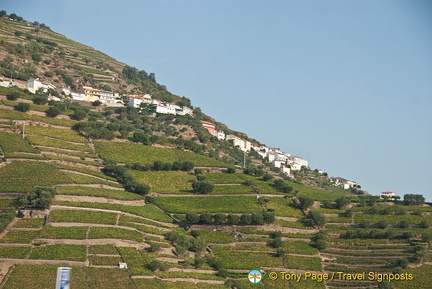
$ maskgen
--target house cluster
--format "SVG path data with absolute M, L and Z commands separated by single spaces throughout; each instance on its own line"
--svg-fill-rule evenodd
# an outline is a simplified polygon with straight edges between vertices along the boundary
M 309 165 L 307 160 L 299 156 L 292 155 L 288 153 L 284 152 L 277 148 L 272 148 L 264 146 L 257 147 L 253 147 L 256 152 L 264 158 L 268 158 L 268 161 L 272 163 L 274 167 L 279 168 L 284 173 L 291 176 L 291 172 L 300 170 L 303 166 L 308 167 Z
M 336 178 L 331 178 L 330 180 L 333 184 L 333 185 L 345 190 L 352 188 L 359 189 L 362 187 L 356 182 L 344 179 L 345 178 L 338 177 L 334 177 Z
M 215 124 L 205 121 L 201 121 L 203 126 L 211 135 L 216 137 L 220 140 L 224 140 L 231 141 L 233 145 L 237 147 L 244 152 L 248 152 L 254 149 L 261 157 L 266 158 L 272 163 L 274 167 L 278 168 L 284 173 L 291 176 L 291 172 L 296 170 L 300 170 L 303 166 L 308 167 L 308 161 L 298 156 L 293 155 L 283 152 L 279 149 L 266 147 L 267 146 L 253 146 L 251 142 L 234 135 L 226 135 L 222 130 L 218 130 Z
M 143 95 L 129 95 L 128 97 L 129 101 L 129 105 L 139 109 L 143 103 L 150 105 L 154 107 L 156 113 L 166 114 L 181 115 L 193 115 L 193 110 L 187 106 L 181 107 L 177 105 L 160 101 L 152 98 L 148 93 Z
M 62 93 L 70 97 L 75 100 L 91 102 L 98 101 L 108 106 L 124 106 L 119 99 L 119 94 L 111 91 L 107 91 L 87 86 L 83 86 L 81 90 L 77 92 L 74 92 L 69 89 L 65 87 L 57 87 L 50 83 L 45 81 L 44 83 L 37 78 L 30 78 L 27 83 L 27 89 L 32 93 L 36 93 L 41 88 L 43 92 L 47 92 L 50 88 L 58 92 L 58 93 Z M 49 96 L 49 100 L 60 101 L 60 98 L 53 96 Z
M 218 130 L 216 127 L 216 125 L 210 122 L 200 120 L 204 128 L 213 136 L 220 140 L 224 140 L 226 137 L 225 133 L 221 130 Z

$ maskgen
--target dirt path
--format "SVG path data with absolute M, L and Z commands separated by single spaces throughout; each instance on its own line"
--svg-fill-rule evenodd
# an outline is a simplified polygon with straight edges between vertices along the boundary
M 58 244 L 77 245 L 112 245 L 120 247 L 132 247 L 141 250 L 149 247 L 148 243 L 141 242 L 137 242 L 128 240 L 110 239 L 84 239 L 80 240 L 70 239 L 50 239 L 38 238 L 37 241 L 43 241 L 50 245 Z
M 76 153 L 89 154 L 91 153 L 87 151 L 76 150 L 61 148 L 48 146 L 42 145 L 36 145 L 37 148 L 42 151 L 45 149 L 55 149 L 60 151 Z
M 101 209 L 96 208 L 78 207 L 68 206 L 56 205 L 52 205 L 50 210 L 83 210 L 92 211 L 109 212 L 113 213 L 122 214 L 126 216 L 129 216 L 141 219 L 150 221 L 168 227 L 178 227 L 177 225 L 170 223 L 163 222 L 133 214 L 124 212 L 122 211 L 115 210 Z
M 115 204 L 128 206 L 135 207 L 141 207 L 146 205 L 145 201 L 143 200 L 124 201 L 120 200 L 103 198 L 103 197 L 80 196 L 77 195 L 56 195 L 54 198 L 55 201 L 81 202 L 97 203 L 110 204 Z
M 85 176 L 94 178 L 100 180 L 115 184 L 118 184 L 118 182 L 110 180 L 100 177 L 85 173 L 72 170 L 64 169 L 58 169 L 61 171 L 71 173 L 77 174 Z
M 42 151 L 43 154 L 48 155 L 52 155 L 60 157 L 70 158 L 71 159 L 82 160 L 81 157 L 68 154 L 64 154 L 56 152 L 48 151 Z M 100 161 L 99 159 L 95 158 L 85 157 L 84 155 L 84 159 L 83 161 L 95 162 L 96 164 L 96 161 Z
M 135 228 L 126 226 L 118 225 L 102 224 L 88 223 L 68 222 L 50 222 L 49 224 L 54 227 L 70 227 L 81 226 L 88 227 L 86 226 L 95 227 L 109 227 L 122 228 L 127 230 L 136 231 L 142 233 L 142 232 Z M 143 223 L 134 223 L 137 224 L 142 225 L 146 227 L 149 227 L 161 230 L 162 231 L 166 231 L 166 232 L 170 231 L 169 229 L 152 225 L 145 224 Z
M 152 279 L 156 278 L 160 280 L 174 282 L 182 281 L 185 282 L 191 282 L 195 284 L 199 283 L 218 284 L 223 284 L 226 282 L 223 280 L 210 280 L 191 278 L 162 278 L 155 276 L 131 276 L 132 279 Z
M 108 186 L 110 185 L 100 184 L 59 184 L 54 186 L 55 187 L 64 186 L 79 187 L 86 187 L 101 188 L 115 190 L 125 191 L 124 190 L 123 188 Z
M 81 267 L 85 265 L 85 261 L 81 261 L 59 260 L 50 260 L 28 259 L 19 259 L 5 258 L 1 258 L 0 261 L 0 266 L 4 264 L 9 264 L 10 266 L 18 264 L 29 265 L 49 265 L 70 266 L 79 266 Z
M 176 194 L 164 194 L 152 192 L 148 194 L 151 196 L 160 197 L 192 197 L 190 196 L 197 197 L 216 197 L 231 196 L 235 196 L 242 197 L 247 196 L 256 195 L 255 193 L 251 192 L 252 193 L 238 194 L 196 194 L 192 193 Z M 276 197 L 281 198 L 285 197 L 283 195 L 269 194 L 259 194 L 260 197 Z

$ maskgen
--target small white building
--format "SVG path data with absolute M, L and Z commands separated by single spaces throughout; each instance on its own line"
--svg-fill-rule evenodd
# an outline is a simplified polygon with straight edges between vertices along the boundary
M 85 97 L 85 94 L 81 93 L 71 92 L 70 95 L 72 98 L 72 99 L 80 101 L 84 101 Z
M 301 166 L 309 167 L 308 166 L 308 161 L 302 158 L 303 157 L 295 156 L 290 156 L 289 158 L 293 161 Z
M 116 102 L 116 96 L 114 92 L 110 91 L 100 91 L 99 97 L 99 101 L 104 104 L 112 104 Z
M 71 94 L 71 92 L 69 88 L 63 87 L 60 87 L 56 88 L 56 91 L 61 94 L 64 93 L 65 96 L 66 94 L 66 96 Z
M 232 140 L 234 146 L 238 146 L 242 151 L 247 152 L 251 150 L 251 144 L 249 141 L 245 140 L 242 139 L 234 135 L 227 135 L 226 138 L 227 142 L 228 141 Z
M 285 165 L 285 161 L 279 160 L 273 160 L 272 162 L 273 166 L 277 168 L 281 168 L 284 163 Z
M 395 194 L 393 192 L 389 191 L 385 191 L 381 193 L 381 197 L 383 198 L 387 198 L 391 200 L 394 198 Z
M 175 115 L 176 114 L 176 110 L 174 106 L 170 106 L 163 104 L 159 104 L 157 105 L 156 106 L 156 113 L 167 114 L 171 114 Z
M 62 100 L 60 98 L 52 95 L 49 95 L 48 97 L 48 101 L 54 101 L 59 102 Z
M 281 166 L 281 168 L 280 168 L 282 173 L 284 173 L 289 176 L 291 175 L 291 171 L 289 167 L 285 166 Z
M 40 78 L 30 78 L 27 83 L 27 88 L 31 93 L 35 94 L 39 89 L 43 89 L 44 92 L 51 88 L 52 89 L 56 89 L 56 87 L 50 83 L 46 82 L 42 83 L 39 79 Z
M 121 269 L 127 269 L 128 268 L 127 263 L 123 262 L 119 262 L 118 267 Z
M 218 131 L 217 134 L 217 138 L 220 140 L 224 140 L 226 136 L 224 132 L 222 131 Z
M 0 82 L 0 86 L 5 87 L 9 87 L 11 83 L 10 81 L 5 80 L 1 80 Z
M 182 109 L 182 111 L 181 115 L 187 115 L 185 114 L 190 115 L 192 116 L 193 114 L 193 109 L 192 109 L 188 107 L 184 106 Z

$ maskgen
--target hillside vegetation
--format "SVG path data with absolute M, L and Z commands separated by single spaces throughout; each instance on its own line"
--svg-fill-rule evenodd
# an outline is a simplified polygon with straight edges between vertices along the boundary
M 114 109 L 88 106 L 74 102 L 33 104 L 38 97 L 16 88 L 1 88 L 0 93 L 0 232 L 0 267 L 1 289 L 25 288 L 31 279 L 33 289 L 54 287 L 57 266 L 72 267 L 72 288 L 198 288 L 351 288 L 430 288 L 432 263 L 431 242 L 432 207 L 420 199 L 408 195 L 404 201 L 386 202 L 367 195 L 354 194 L 325 184 L 316 172 L 306 169 L 299 172 L 297 180 L 284 177 L 270 170 L 264 161 L 252 153 L 247 156 L 247 169 L 235 167 L 243 162 L 243 152 L 209 135 L 199 124 L 199 120 L 209 118 L 197 110 L 195 116 L 144 115 L 131 108 Z M 118 90 L 150 92 L 160 97 L 175 97 L 154 81 L 154 75 L 136 71 L 95 50 L 55 33 L 43 25 L 1 17 L 0 24 L 1 58 L 10 64 L 9 68 L 2 66 L 2 75 L 20 72 L 23 79 L 31 75 L 45 77 L 53 82 L 67 84 L 68 75 L 79 85 L 109 86 Z M 270 279 L 270 272 L 300 273 L 303 279 L 308 273 L 338 276 L 338 271 L 351 276 L 373 273 L 370 278 L 352 280 L 340 277 L 321 279 L 296 280 Z M 255 268 L 263 272 L 262 284 L 255 285 L 247 281 L 248 272 Z M 15 107 L 20 103 L 33 103 L 27 112 L 19 112 Z M 60 110 L 57 116 L 47 116 L 47 112 L 55 106 Z M 315 180 L 314 186 L 305 186 L 301 178 Z M 77 121 L 76 111 L 85 111 L 85 117 Z M 19 93 L 13 102 L 6 98 L 12 93 Z M 128 269 L 119 269 L 119 262 L 127 262 Z M 413 277 L 411 281 L 400 280 L 401 275 Z M 390 276 L 398 276 L 398 280 L 387 281 Z M 63 70 L 50 76 L 47 71 Z

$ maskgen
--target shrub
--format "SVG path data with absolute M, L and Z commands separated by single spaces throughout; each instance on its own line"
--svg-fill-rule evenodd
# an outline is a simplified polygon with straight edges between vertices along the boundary
M 150 247 L 149 247 L 148 251 L 151 252 L 158 252 L 161 248 L 161 244 L 152 242 L 149 242 Z
M 26 103 L 21 103 L 21 102 L 13 108 L 15 108 L 15 110 L 22 112 L 27 112 L 30 108 L 30 104 Z
M 39 105 L 43 105 L 47 103 L 48 102 L 48 98 L 45 96 L 41 95 L 38 95 L 33 98 L 33 103 Z
M 230 168 L 227 168 L 227 173 L 233 174 L 236 173 L 236 169 L 232 167 L 228 167 Z
M 214 187 L 215 186 L 211 183 L 207 181 L 197 181 L 192 184 L 193 191 L 197 193 L 203 194 L 207 194 L 213 191 Z
M 313 211 L 313 210 L 309 212 L 307 216 L 311 221 L 313 224 L 319 227 L 321 227 L 326 223 L 325 216 L 319 212 L 317 211 Z
M 61 109 L 55 106 L 51 107 L 46 111 L 46 116 L 50 117 L 54 117 L 53 118 L 57 116 L 62 113 Z
M 56 193 L 55 189 L 48 187 L 36 187 L 33 191 L 27 194 L 18 200 L 18 202 L 21 207 L 28 208 L 46 209 L 50 207 L 52 200 Z
M 314 201 L 311 199 L 307 197 L 302 197 L 304 196 L 300 197 L 299 198 L 299 208 L 304 211 L 305 210 L 309 208 L 309 207 L 313 205 Z
M 17 97 L 18 99 L 21 95 L 20 92 L 16 91 L 13 91 L 8 93 L 7 92 L 6 97 L 7 99 L 13 101 L 17 100 Z
M 97 101 L 92 102 L 92 106 L 95 106 L 96 107 L 101 105 L 103 103 L 98 100 L 95 100 Z

